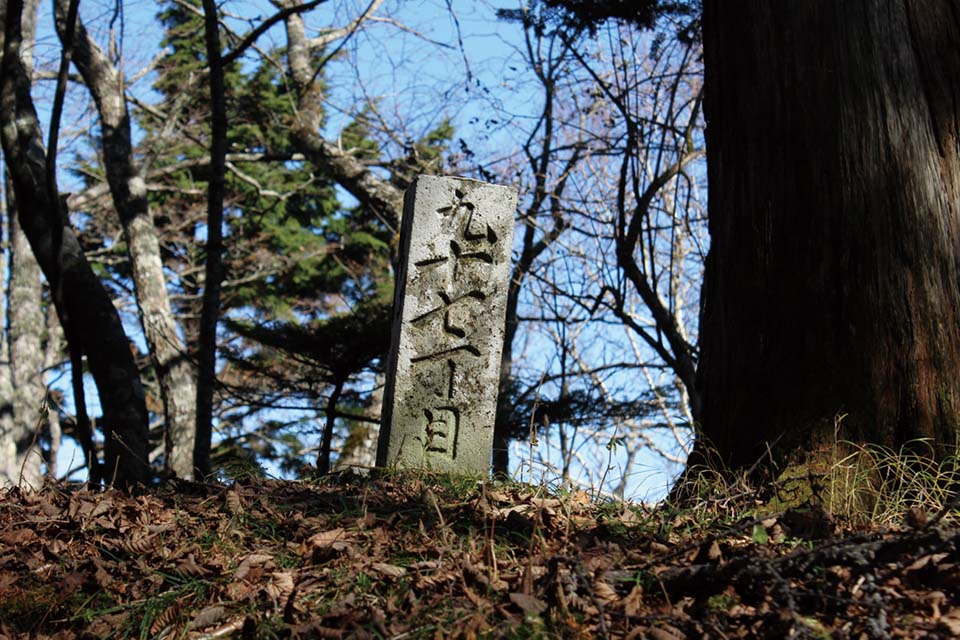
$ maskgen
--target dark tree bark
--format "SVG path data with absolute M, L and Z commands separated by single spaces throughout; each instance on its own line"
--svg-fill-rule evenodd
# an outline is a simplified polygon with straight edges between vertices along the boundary
M 225 190 L 225 159 L 227 144 L 227 122 L 225 98 L 224 66 L 222 62 L 217 5 L 213 0 L 203 0 L 206 48 L 209 68 L 209 82 L 211 97 L 211 156 L 208 184 L 208 210 L 205 274 L 198 344 L 197 417 L 194 465 L 197 476 L 202 479 L 211 473 L 210 459 L 213 415 L 213 397 L 216 381 L 217 328 L 220 310 L 220 294 L 224 274 L 223 257 L 223 201 Z
M 722 461 L 737 468 L 752 464 L 772 449 L 774 462 L 787 462 L 836 438 L 898 447 L 916 438 L 929 438 L 939 447 L 955 444 L 960 417 L 960 169 L 957 106 L 960 102 L 960 6 L 951 1 L 809 0 L 801 2 L 705 0 L 703 18 L 711 249 L 707 264 L 698 384 L 702 395 L 702 437 L 693 460 L 703 460 L 712 448 Z M 844 416 L 835 435 L 835 418 Z
M 164 405 L 166 444 L 166 467 L 181 478 L 192 478 L 196 415 L 196 390 L 193 367 L 177 329 L 166 288 L 158 236 L 148 204 L 146 183 L 134 161 L 130 122 L 123 76 L 89 34 L 79 20 L 73 38 L 73 59 L 97 106 L 100 122 L 104 165 L 110 190 L 127 243 L 140 318 L 148 348 L 156 370 Z M 66 39 L 69 0 L 55 0 L 56 26 L 62 42 Z
M 338 377 L 335 382 L 327 403 L 325 412 L 326 418 L 322 434 L 321 443 L 317 461 L 317 472 L 322 475 L 329 473 L 331 466 L 331 454 L 333 433 L 337 414 L 336 408 L 346 382 L 346 378 Z
M 5 40 L 0 68 L 0 120 L 3 149 L 19 207 L 19 221 L 41 268 L 50 283 L 62 293 L 57 300 L 59 317 L 72 323 L 71 337 L 80 343 L 73 345 L 87 355 L 89 367 L 98 388 L 104 419 L 106 478 L 121 487 L 149 481 L 150 473 L 147 457 L 147 414 L 139 374 L 118 314 L 104 288 L 91 269 L 69 224 L 63 203 L 51 197 L 56 187 L 50 184 L 46 171 L 46 157 L 37 116 L 30 94 L 30 77 L 20 55 L 22 44 L 21 19 L 23 4 L 21 0 L 11 0 L 3 6 Z

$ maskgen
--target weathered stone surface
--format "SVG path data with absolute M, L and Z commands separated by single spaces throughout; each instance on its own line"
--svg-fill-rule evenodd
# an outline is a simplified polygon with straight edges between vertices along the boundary
M 462 178 L 421 176 L 406 192 L 401 237 L 401 256 L 394 302 L 394 321 L 377 461 L 378 465 L 484 474 L 489 472 L 502 345 L 514 215 L 518 195 L 514 189 Z

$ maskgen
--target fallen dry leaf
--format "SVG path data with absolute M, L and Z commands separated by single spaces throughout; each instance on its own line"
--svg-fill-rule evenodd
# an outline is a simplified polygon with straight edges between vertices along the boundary
M 375 562 L 370 566 L 373 570 L 382 575 L 393 578 L 397 578 L 406 575 L 407 571 L 405 568 L 387 563 L 379 562 Z
M 225 607 L 221 605 L 214 605 L 203 608 L 191 621 L 188 627 L 192 630 L 200 630 L 218 623 L 225 617 L 227 613 Z
M 275 601 L 285 601 L 295 587 L 293 573 L 289 571 L 277 571 L 272 574 L 269 582 L 265 589 L 268 597 Z
M 224 492 L 224 503 L 227 513 L 233 516 L 240 514 L 243 510 L 243 501 L 235 486 Z
M 302 555 L 308 555 L 318 550 L 331 549 L 337 551 L 345 550 L 349 545 L 352 535 L 342 528 L 337 528 L 331 530 L 318 533 L 308 538 L 301 546 Z
M 177 563 L 176 568 L 177 572 L 186 575 L 194 577 L 201 577 L 209 575 L 209 571 L 197 564 L 193 553 L 189 553 L 186 557 L 182 559 Z
M 460 633 L 465 637 L 500 639 L 524 636 L 534 615 L 544 636 L 675 639 L 707 637 L 784 637 L 790 629 L 841 639 L 871 637 L 881 610 L 891 638 L 956 637 L 960 632 L 960 566 L 955 561 L 960 532 L 949 513 L 937 525 L 914 529 L 841 529 L 825 543 L 757 545 L 742 527 L 710 523 L 701 516 L 670 515 L 547 495 L 539 488 L 474 486 L 456 489 L 423 476 L 412 479 L 384 477 L 301 483 L 254 479 L 229 487 L 195 483 L 147 490 L 136 496 L 53 486 L 37 492 L 0 492 L 0 635 L 64 640 L 115 635 L 119 629 L 187 638 L 242 637 L 414 637 Z M 447 523 L 440 532 L 421 529 L 425 492 L 433 496 Z M 235 492 L 249 518 L 224 518 L 228 491 Z M 781 616 L 784 599 L 793 597 L 792 611 Z
M 601 602 L 609 604 L 619 601 L 620 599 L 615 589 L 605 582 L 598 580 L 593 583 L 592 587 L 594 594 Z
M 18 547 L 27 546 L 38 541 L 37 533 L 32 529 L 22 528 L 18 528 L 10 531 L 5 531 L 0 534 L 0 545 L 5 545 L 13 547 Z
M 711 540 L 700 546 L 696 554 L 694 555 L 693 562 L 697 564 L 716 563 L 722 561 L 722 552 L 716 540 Z
M 664 625 L 662 626 L 654 627 L 647 630 L 646 635 L 651 640 L 685 640 L 687 636 L 681 631 L 669 625 Z
M 538 615 L 546 610 L 547 606 L 546 603 L 535 597 L 515 592 L 509 594 L 510 601 L 521 609 L 526 615 Z
M 242 580 L 245 578 L 256 568 L 270 569 L 276 566 L 272 556 L 267 554 L 257 553 L 252 553 L 243 558 L 235 572 L 235 579 Z
M 643 600 L 643 588 L 639 585 L 634 585 L 630 592 L 622 600 L 620 604 L 627 616 L 635 616 L 641 611 L 644 603 Z

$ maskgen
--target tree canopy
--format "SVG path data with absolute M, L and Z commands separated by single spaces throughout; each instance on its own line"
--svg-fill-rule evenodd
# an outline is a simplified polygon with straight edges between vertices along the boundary
M 433 37 L 415 14 L 382 0 L 352 12 L 331 12 L 324 2 L 264 4 L 257 16 L 223 5 L 217 15 L 226 120 L 222 157 L 213 147 L 210 43 L 204 2 L 162 2 L 153 26 L 160 50 L 119 38 L 124 25 L 81 8 L 73 33 L 75 71 L 67 102 L 66 150 L 58 155 L 59 174 L 70 183 L 70 227 L 100 284 L 121 312 L 124 350 L 133 354 L 147 409 L 149 472 L 190 478 L 198 467 L 195 442 L 210 440 L 213 472 L 230 475 L 237 464 L 294 473 L 313 463 L 326 470 L 375 444 L 403 191 L 418 173 L 454 173 L 517 186 L 521 193 L 501 376 L 495 468 L 512 474 L 549 475 L 619 494 L 638 490 L 630 469 L 642 462 L 667 466 L 660 493 L 685 459 L 696 400 L 691 374 L 697 361 L 696 312 L 705 236 L 698 42 L 678 35 L 680 22 L 693 15 L 680 5 L 656 5 L 642 21 L 614 3 L 607 8 L 619 18 L 592 25 L 564 20 L 558 4 L 532 4 L 523 19 L 499 23 L 510 35 L 488 60 L 489 42 L 473 45 L 457 11 L 441 8 L 449 29 Z M 212 438 L 194 431 L 203 388 L 196 366 L 214 361 Z M 222 255 L 213 347 L 201 334 L 212 310 L 201 303 L 211 284 L 208 265 Z M 223 170 L 222 251 L 212 245 L 209 192 Z M 61 396 L 53 385 L 54 416 L 74 435 L 75 392 Z M 63 1 L 57 13 L 60 45 L 68 47 L 70 2 Z M 87 446 L 90 459 L 101 460 L 107 433 L 100 429 Z M 27 96 L 45 105 L 43 73 Z M 56 435 L 45 432 L 40 445 L 52 452 Z M 53 348 L 47 366 L 56 372 L 62 360 Z M 103 399 L 90 405 L 98 428 Z

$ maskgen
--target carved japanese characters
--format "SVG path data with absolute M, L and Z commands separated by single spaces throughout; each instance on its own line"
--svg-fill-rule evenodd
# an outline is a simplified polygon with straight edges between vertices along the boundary
M 401 234 L 401 253 L 394 304 L 394 321 L 378 453 L 378 465 L 478 473 L 489 472 L 503 334 L 516 196 L 514 189 L 461 178 L 420 176 L 406 193 Z

